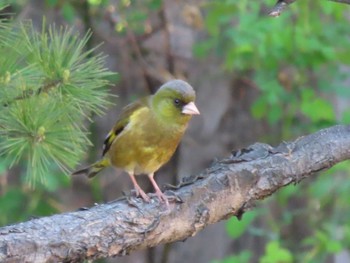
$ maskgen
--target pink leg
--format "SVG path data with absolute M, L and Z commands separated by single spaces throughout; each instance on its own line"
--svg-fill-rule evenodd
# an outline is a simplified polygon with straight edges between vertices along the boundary
M 136 196 L 140 196 L 142 197 L 144 201 L 149 202 L 150 202 L 150 198 L 147 195 L 141 188 L 138 184 L 133 173 L 129 173 L 129 175 L 131 179 L 134 186 L 136 192 Z
M 155 192 L 157 196 L 161 202 L 165 202 L 168 207 L 169 205 L 169 204 L 167 196 L 162 193 L 156 182 L 153 177 L 154 177 L 154 173 L 150 173 L 152 174 L 148 174 L 148 176 L 155 190 Z

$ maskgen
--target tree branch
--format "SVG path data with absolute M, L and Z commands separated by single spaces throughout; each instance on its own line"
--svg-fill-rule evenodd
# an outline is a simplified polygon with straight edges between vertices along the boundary
M 35 95 L 39 95 L 44 92 L 48 92 L 49 90 L 54 88 L 61 84 L 63 82 L 60 80 L 53 80 L 45 84 L 36 90 L 28 89 L 29 90 L 24 90 L 21 95 L 19 95 L 11 100 L 4 103 L 3 106 L 6 107 L 18 100 L 23 100 Z
M 286 8 L 289 5 L 296 1 L 297 0 L 277 0 L 277 2 L 273 8 L 271 10 L 268 15 L 273 17 L 277 17 L 281 15 L 281 14 Z M 329 0 L 327 1 L 341 3 L 346 4 L 350 4 L 350 0 Z
M 350 126 L 343 126 L 339 125 L 323 130 L 288 143 L 284 142 L 275 148 L 265 144 L 257 143 L 247 148 L 235 152 L 229 157 L 214 164 L 196 176 L 185 178 L 179 186 L 165 192 L 169 195 L 175 194 L 177 201 L 171 203 L 168 209 L 154 197 L 151 203 L 146 204 L 134 197 L 129 197 L 106 204 L 98 205 L 86 210 L 67 213 L 31 220 L 26 222 L 0 228 L 0 262 L 80 262 L 81 260 L 124 255 L 136 250 L 185 239 L 194 235 L 207 226 L 234 215 L 240 217 L 253 203 L 270 195 L 280 188 L 294 182 L 298 182 L 302 179 L 332 166 L 337 163 L 350 158 Z
M 334 2 L 348 4 L 350 5 L 350 0 L 330 0 L 328 1 Z

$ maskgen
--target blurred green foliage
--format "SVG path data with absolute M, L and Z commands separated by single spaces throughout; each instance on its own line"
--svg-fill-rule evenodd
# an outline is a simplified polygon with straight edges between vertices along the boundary
M 293 262 L 293 258 L 292 253 L 288 250 L 281 247 L 278 241 L 271 241 L 266 245 L 266 249 L 265 253 L 261 258 L 259 262 L 262 263 L 291 263 Z
M 267 16 L 268 5 L 272 7 L 275 1 L 265 1 L 260 5 L 253 1 L 244 0 L 240 1 L 208 1 L 206 8 L 206 16 L 205 23 L 209 38 L 195 45 L 194 52 L 197 56 L 205 58 L 208 53 L 214 54 L 222 57 L 223 68 L 238 75 L 251 79 L 251 71 L 255 71 L 252 79 L 261 92 L 261 96 L 256 100 L 251 109 L 253 116 L 258 119 L 266 119 L 271 125 L 279 123 L 282 128 L 281 136 L 285 139 L 293 136 L 296 130 L 300 132 L 309 130 L 310 122 L 318 128 L 335 123 L 335 114 L 332 105 L 329 100 L 322 98 L 340 94 L 349 97 L 350 93 L 349 88 L 342 86 L 341 80 L 346 76 L 339 70 L 340 64 L 350 64 L 350 55 L 347 37 L 349 29 L 343 5 L 328 2 L 304 1 L 292 5 L 279 18 L 272 18 Z
M 251 262 L 252 254 L 252 252 L 247 250 L 244 250 L 236 255 L 227 257 L 227 258 L 220 260 L 214 260 L 213 263 L 247 263 Z
M 221 1 L 208 1 L 205 6 L 205 26 L 208 36 L 194 47 L 194 54 L 199 58 L 205 60 L 209 54 L 221 57 L 223 69 L 234 74 L 238 78 L 250 79 L 259 90 L 261 94 L 251 107 L 252 117 L 265 121 L 275 129 L 273 134 L 264 136 L 266 141 L 277 142 L 344 121 L 350 121 L 348 110 L 336 112 L 332 98 L 350 98 L 350 90 L 342 83 L 346 75 L 339 67 L 350 64 L 350 51 L 349 40 L 345 36 L 349 35 L 350 30 L 346 16 L 347 9 L 341 4 L 319 1 L 298 1 L 288 7 L 286 11 L 278 18 L 271 18 L 267 16 L 269 6 L 272 7 L 276 1 L 264 1 L 259 4 L 255 1 L 243 0 L 238 1 L 225 0 Z M 350 221 L 349 162 L 338 165 L 311 182 L 300 185 L 286 187 L 273 196 L 272 200 L 264 204 L 270 207 L 270 211 L 254 210 L 254 213 L 247 213 L 240 222 L 233 218 L 227 221 L 227 233 L 233 240 L 248 234 L 266 238 L 265 254 L 254 259 L 260 262 L 326 262 L 330 255 L 349 249 L 349 245 L 347 233 Z M 301 223 L 301 228 L 310 231 L 299 236 L 300 240 L 296 240 L 292 228 Z M 219 262 L 231 263 L 235 262 L 242 251 L 235 251 L 235 256 L 229 257 Z M 254 227 L 254 218 L 260 218 L 269 224 L 261 228 Z M 302 207 L 298 206 L 298 199 L 304 200 Z
M 235 239 L 241 236 L 247 229 L 256 217 L 258 215 L 257 211 L 251 211 L 253 212 L 246 213 L 244 216 L 244 220 L 239 220 L 235 217 L 230 218 L 226 223 L 226 227 L 227 233 L 231 238 Z

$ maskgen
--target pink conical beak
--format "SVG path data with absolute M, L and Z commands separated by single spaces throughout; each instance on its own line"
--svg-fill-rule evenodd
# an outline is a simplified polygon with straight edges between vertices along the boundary
M 183 107 L 182 112 L 183 114 L 192 115 L 199 115 L 200 113 L 196 106 L 194 102 L 191 102 L 187 104 Z

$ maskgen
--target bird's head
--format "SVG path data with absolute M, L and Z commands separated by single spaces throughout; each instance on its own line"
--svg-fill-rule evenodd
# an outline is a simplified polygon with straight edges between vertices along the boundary
M 157 92 L 153 95 L 152 100 L 152 106 L 157 116 L 170 123 L 185 123 L 189 121 L 193 115 L 199 115 L 200 113 L 195 104 L 195 92 L 193 88 L 186 82 L 182 80 L 175 79 L 167 82 L 160 87 Z

